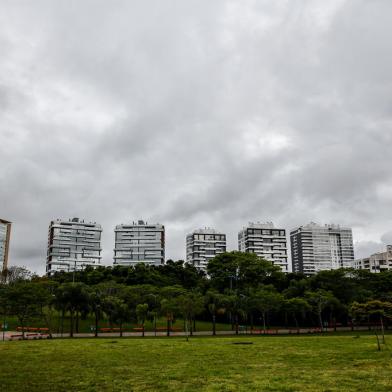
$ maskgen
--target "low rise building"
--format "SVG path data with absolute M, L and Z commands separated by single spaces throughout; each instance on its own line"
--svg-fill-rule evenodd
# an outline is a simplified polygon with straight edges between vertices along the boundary
M 388 245 L 386 251 L 382 252 L 375 253 L 368 257 L 354 260 L 352 265 L 354 269 L 367 270 L 373 273 L 377 273 L 385 271 L 389 271 L 392 270 L 392 245 Z

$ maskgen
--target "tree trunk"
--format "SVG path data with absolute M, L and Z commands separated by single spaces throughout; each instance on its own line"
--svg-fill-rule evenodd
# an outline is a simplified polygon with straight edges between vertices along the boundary
M 168 316 L 167 321 L 167 336 L 170 336 L 170 319 Z
M 194 316 L 193 321 L 193 331 L 196 332 L 196 320 Z
M 187 343 L 189 341 L 188 330 L 188 321 L 186 317 L 185 318 L 185 327 L 186 339 Z
M 322 313 L 321 309 L 319 309 L 318 315 L 319 317 L 319 321 L 321 330 L 323 333 L 323 326 Z
M 143 321 L 142 328 L 142 337 L 146 336 L 145 335 L 145 330 L 144 323 Z
M 24 341 L 25 337 L 25 330 L 24 319 L 22 318 L 19 319 L 21 325 L 22 331 L 22 338 Z
M 76 333 L 79 333 L 79 311 L 76 311 L 76 324 L 75 329 Z
M 63 337 L 64 327 L 64 321 L 65 311 L 66 310 L 62 309 L 61 314 L 61 337 Z
M 239 319 L 238 314 L 236 314 L 235 319 L 235 334 L 238 335 L 239 333 Z
M 215 336 L 216 334 L 216 316 L 214 313 L 212 316 L 212 335 Z
M 73 309 L 71 309 L 70 312 L 70 337 L 73 338 L 74 326 L 74 316 Z
M 98 337 L 98 323 L 99 315 L 97 311 L 95 313 L 95 331 L 94 336 L 97 337 Z
M 385 336 L 384 329 L 383 318 L 384 317 L 380 316 L 380 321 L 382 336 L 382 343 L 385 344 Z
M 266 330 L 266 317 L 265 312 L 262 312 L 263 326 L 264 334 Z
M 120 323 L 120 337 L 124 336 L 123 335 L 122 323 Z
M 293 316 L 297 330 L 299 327 L 298 320 L 296 315 L 294 311 Z
M 250 314 L 250 333 L 253 334 L 254 324 L 254 316 L 252 311 Z
M 284 312 L 285 327 L 287 330 L 288 324 L 288 315 L 287 311 Z

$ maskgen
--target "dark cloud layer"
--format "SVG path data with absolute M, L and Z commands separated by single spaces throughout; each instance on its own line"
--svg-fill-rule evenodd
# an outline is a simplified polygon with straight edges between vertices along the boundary
M 228 232 L 229 248 L 236 248 L 236 233 L 247 221 L 271 221 L 288 228 L 311 221 L 339 223 L 353 227 L 358 257 L 379 249 L 391 240 L 392 181 L 390 148 L 392 143 L 391 23 L 392 4 L 389 0 L 273 1 L 87 1 L 3 1 L 0 7 L 0 215 L 14 222 L 10 263 L 25 265 L 39 272 L 44 272 L 48 224 L 52 218 L 77 216 L 103 224 L 104 263 L 111 263 L 114 225 L 139 218 L 165 223 L 167 230 L 167 257 L 184 258 L 185 233 L 194 228 L 212 226 Z

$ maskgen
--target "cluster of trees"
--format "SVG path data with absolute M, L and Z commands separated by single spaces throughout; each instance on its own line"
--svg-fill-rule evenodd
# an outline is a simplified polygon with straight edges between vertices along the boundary
M 231 323 L 233 329 L 238 333 L 240 324 L 249 324 L 251 331 L 256 324 L 265 329 L 270 326 L 319 326 L 322 330 L 327 325 L 352 325 L 356 323 L 381 323 L 385 326 L 392 317 L 392 272 L 373 274 L 366 271 L 344 270 L 323 271 L 312 277 L 307 277 L 301 274 L 284 274 L 277 267 L 253 254 L 230 252 L 215 257 L 208 265 L 208 275 L 181 261 L 169 261 L 163 266 L 103 267 L 72 273 L 59 273 L 50 278 L 32 276 L 22 269 L 10 271 L 7 283 L 0 284 L 0 312 L 4 315 L 15 315 L 21 328 L 25 326 L 32 320 L 40 318 L 51 331 L 54 318 L 60 315 L 62 332 L 65 318 L 70 319 L 70 336 L 79 330 L 79 320 L 89 316 L 95 319 L 95 335 L 102 320 L 108 320 L 110 326 L 118 326 L 121 335 L 125 323 L 136 322 L 143 333 L 146 321 L 150 320 L 156 328 L 157 319 L 165 317 L 167 335 L 172 329 L 177 318 L 184 320 L 184 328 L 192 334 L 196 320 L 211 320 L 212 334 L 216 334 L 216 323 L 221 322 Z

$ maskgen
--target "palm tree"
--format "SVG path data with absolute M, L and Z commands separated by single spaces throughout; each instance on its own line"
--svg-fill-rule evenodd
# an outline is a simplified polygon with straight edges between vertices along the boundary
M 212 335 L 216 336 L 216 315 L 225 313 L 227 306 L 228 308 L 229 301 L 228 297 L 222 294 L 215 290 L 208 290 L 206 294 L 206 300 L 207 306 L 212 318 Z

